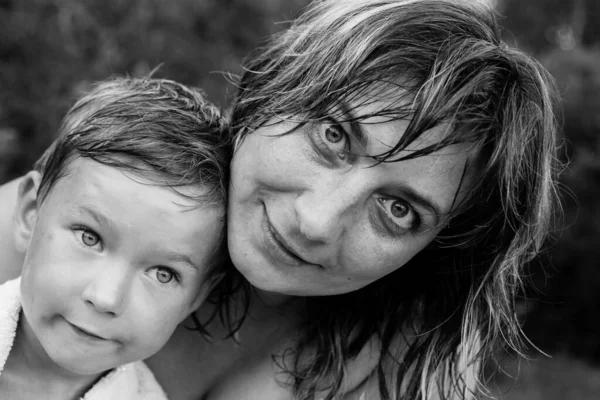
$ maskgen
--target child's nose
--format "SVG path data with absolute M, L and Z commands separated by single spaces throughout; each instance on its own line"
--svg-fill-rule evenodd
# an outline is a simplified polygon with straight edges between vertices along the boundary
M 97 273 L 90 281 L 82 292 L 82 300 L 88 305 L 92 307 L 97 311 L 101 313 L 113 316 L 118 316 L 123 312 L 125 301 L 125 294 L 129 285 L 129 281 L 128 274 L 120 268 L 107 268 Z

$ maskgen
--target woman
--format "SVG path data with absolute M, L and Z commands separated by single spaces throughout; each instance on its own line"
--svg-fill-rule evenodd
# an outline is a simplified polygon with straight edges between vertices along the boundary
M 500 342 L 518 348 L 520 332 L 513 308 L 522 265 L 536 255 L 546 235 L 555 201 L 556 141 L 551 78 L 537 62 L 501 43 L 493 14 L 475 2 L 448 0 L 330 0 L 316 3 L 287 30 L 247 60 L 231 116 L 236 148 L 232 164 L 227 239 L 234 268 L 214 296 L 218 304 L 202 306 L 194 316 L 203 323 L 204 339 L 183 326 L 148 363 L 173 399 L 389 399 L 470 398 L 477 390 L 480 361 Z

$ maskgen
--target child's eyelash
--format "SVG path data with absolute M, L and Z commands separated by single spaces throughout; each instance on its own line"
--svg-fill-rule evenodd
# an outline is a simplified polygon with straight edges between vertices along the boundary
M 95 231 L 85 226 L 77 225 L 71 228 L 72 232 L 76 235 L 78 240 L 81 245 L 87 248 L 93 248 L 98 245 L 102 246 L 103 241 L 101 236 Z M 93 244 L 86 244 L 83 235 L 86 233 L 94 237 L 97 241 Z
M 167 271 L 172 274 L 174 280 L 178 283 L 182 282 L 181 281 L 181 276 L 178 272 L 171 268 L 162 266 L 164 267 L 157 268 L 160 269 L 162 269 Z

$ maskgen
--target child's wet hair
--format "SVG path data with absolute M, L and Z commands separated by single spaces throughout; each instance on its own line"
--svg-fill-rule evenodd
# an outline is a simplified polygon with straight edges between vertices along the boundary
M 206 100 L 202 92 L 170 80 L 146 78 L 114 78 L 97 84 L 69 110 L 64 118 L 56 139 L 34 166 L 42 175 L 39 191 L 42 200 L 61 176 L 68 172 L 68 163 L 75 157 L 86 157 L 101 163 L 138 173 L 156 183 L 174 188 L 189 185 L 198 185 L 210 192 L 197 200 L 225 204 L 228 181 L 228 167 L 231 154 L 229 144 L 227 120 L 218 108 Z
M 227 119 L 216 106 L 209 102 L 201 91 L 167 79 L 118 77 L 98 83 L 70 109 L 64 118 L 56 139 L 37 162 L 34 167 L 42 176 L 38 192 L 38 201 L 43 202 L 59 179 L 69 173 L 69 162 L 78 157 L 87 158 L 125 171 L 144 178 L 153 184 L 169 187 L 176 192 L 178 187 L 195 186 L 201 189 L 195 198 L 200 206 L 213 206 L 226 207 L 231 149 Z M 214 258 L 214 266 L 226 259 L 225 239 L 225 227 L 221 233 L 222 245 Z

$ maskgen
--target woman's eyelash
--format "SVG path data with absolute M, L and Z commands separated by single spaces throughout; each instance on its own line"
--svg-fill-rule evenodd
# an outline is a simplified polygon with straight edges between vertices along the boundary
M 321 147 L 330 149 L 330 147 L 325 141 L 320 131 L 319 131 L 317 135 L 316 134 L 316 139 L 319 143 Z

